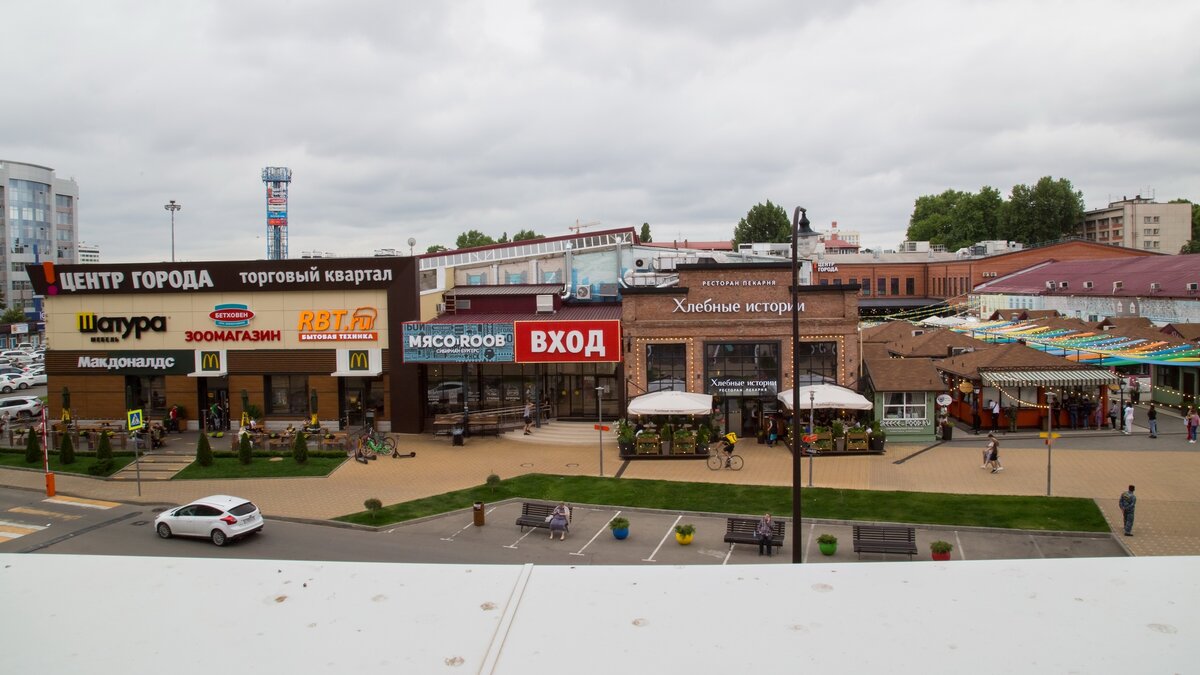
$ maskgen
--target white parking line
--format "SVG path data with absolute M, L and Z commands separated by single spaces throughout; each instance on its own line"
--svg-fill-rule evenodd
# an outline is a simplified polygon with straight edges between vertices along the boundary
M 655 562 L 654 557 L 668 538 L 673 532 L 675 526 L 679 523 L 682 518 L 682 514 L 680 514 L 669 528 L 658 545 L 654 550 L 649 558 L 643 560 L 643 562 Z
M 584 555 L 583 552 L 594 540 L 602 534 L 605 529 L 609 529 L 608 522 L 620 515 L 621 511 L 619 510 L 612 515 L 596 533 L 579 551 L 570 553 L 569 555 L 578 556 Z
M 963 560 L 967 560 L 963 547 L 960 540 L 958 531 L 955 531 L 956 544 L 960 553 L 960 558 Z
M 1029 537 L 1034 549 L 1037 553 L 1039 558 L 1044 558 L 1046 557 L 1043 551 L 1041 550 L 1036 538 L 1031 535 Z
M 517 545 L 527 537 L 535 532 L 538 528 L 531 527 L 528 531 L 512 544 L 504 546 L 504 548 L 515 549 L 517 548 Z
M 808 562 L 808 556 L 811 546 L 813 538 L 814 527 L 810 526 L 804 549 L 802 552 L 802 563 Z
M 469 529 L 474 526 L 473 518 L 471 523 L 457 531 L 448 537 L 439 538 L 443 541 L 453 541 L 454 537 L 463 532 Z M 493 507 L 485 512 L 485 516 L 489 514 L 497 507 Z
M 729 546 L 729 549 L 721 565 L 727 565 L 730 558 L 732 554 L 735 544 L 731 543 Z

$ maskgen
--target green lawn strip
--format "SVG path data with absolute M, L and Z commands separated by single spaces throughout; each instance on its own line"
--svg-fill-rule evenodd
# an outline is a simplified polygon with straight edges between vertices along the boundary
M 495 489 L 479 486 L 384 507 L 374 515 L 366 511 L 341 516 L 336 520 L 367 525 L 385 525 L 466 508 L 476 501 L 493 502 L 511 498 L 700 512 L 757 514 L 768 511 L 787 517 L 791 512 L 791 489 L 786 487 L 753 486 L 531 474 L 502 481 Z M 802 491 L 805 517 L 830 519 L 899 522 L 967 526 L 983 526 L 1033 530 L 1108 531 L 1108 527 L 1096 504 L 1090 499 L 975 495 L 807 488 Z
M 215 457 L 212 465 L 203 467 L 194 462 L 175 475 L 172 480 L 201 479 L 309 477 L 326 476 L 348 459 L 343 454 L 338 457 L 316 457 L 310 456 L 305 464 L 299 464 L 289 456 L 284 456 L 280 461 L 271 461 L 266 457 L 255 457 L 250 464 L 242 465 L 236 457 Z
M 58 452 L 52 452 L 49 457 L 49 468 L 54 473 L 69 473 L 87 475 L 89 467 L 96 463 L 95 455 L 77 453 L 75 462 L 68 465 L 60 462 Z M 43 460 L 39 458 L 35 463 L 25 463 L 23 449 L 15 450 L 0 450 L 0 466 L 19 467 L 40 470 L 44 468 Z M 120 454 L 114 453 L 112 469 L 103 476 L 112 475 L 134 461 L 133 454 Z

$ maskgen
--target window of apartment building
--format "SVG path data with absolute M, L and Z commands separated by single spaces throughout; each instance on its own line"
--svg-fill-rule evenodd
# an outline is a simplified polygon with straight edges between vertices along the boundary
M 1158 241 L 1153 241 L 1153 248 L 1158 249 L 1160 248 L 1160 242 Z
M 910 296 L 915 295 L 915 278 L 910 277 L 905 279 L 905 293 Z
M 1150 216 L 1144 216 L 1144 224 L 1149 224 L 1152 222 Z
M 1120 225 L 1124 222 L 1122 217 L 1116 217 L 1112 219 L 1112 224 L 1115 225 Z
M 882 296 L 886 295 L 887 279 L 881 277 L 876 280 L 877 295 Z
M 900 294 L 899 278 L 891 278 L 891 295 L 896 296 Z
M 1118 239 L 1122 238 L 1122 231 L 1118 229 L 1117 230 L 1113 230 L 1113 237 L 1114 239 Z
M 303 415 L 308 412 L 307 384 L 308 380 L 307 375 L 268 375 L 264 377 L 267 395 L 265 415 L 275 414 Z
M 1144 239 L 1143 244 L 1143 248 L 1146 249 L 1151 249 L 1154 242 L 1149 241 Z
M 1153 216 L 1152 221 L 1152 222 L 1156 224 L 1160 222 L 1160 216 Z

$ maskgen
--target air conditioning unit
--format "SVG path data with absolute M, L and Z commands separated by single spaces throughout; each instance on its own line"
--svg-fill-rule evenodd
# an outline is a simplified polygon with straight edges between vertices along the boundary
M 1083 284 L 1084 289 L 1092 289 L 1094 285 L 1092 281 L 1085 281 Z
M 1195 291 L 1200 290 L 1200 284 L 1195 282 L 1191 282 L 1186 285 L 1186 289 L 1189 291 Z
M 575 291 L 575 299 L 586 300 L 591 298 L 592 290 L 590 285 L 579 285 Z
M 1152 282 L 1151 281 L 1150 286 L 1151 291 L 1157 291 L 1161 290 L 1161 284 L 1160 284 L 1156 282 Z
M 650 268 L 650 261 L 645 258 L 636 258 L 634 261 L 634 266 L 637 271 L 648 271 Z
M 1058 285 L 1059 289 L 1067 289 L 1069 286 L 1069 282 L 1065 281 L 1060 281 Z
M 536 297 L 536 311 L 539 313 L 550 313 L 554 312 L 554 296 L 550 294 L 538 294 Z
M 1056 286 L 1055 282 L 1051 280 L 1049 280 L 1045 282 L 1045 286 L 1047 290 L 1054 290 Z
M 445 313 L 446 309 L 445 303 L 437 303 L 435 307 L 436 313 L 441 314 Z
M 1114 293 L 1115 291 L 1123 289 L 1123 282 L 1121 281 L 1114 281 L 1113 284 L 1113 289 Z

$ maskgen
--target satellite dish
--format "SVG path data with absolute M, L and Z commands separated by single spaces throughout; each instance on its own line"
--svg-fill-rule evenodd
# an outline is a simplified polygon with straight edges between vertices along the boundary
M 411 247 L 415 246 L 417 242 L 415 238 L 411 237 L 407 240 L 407 244 Z

